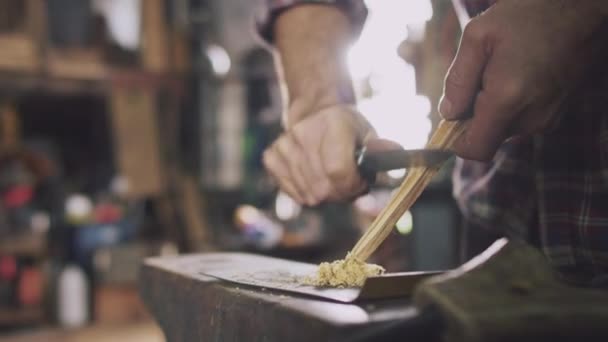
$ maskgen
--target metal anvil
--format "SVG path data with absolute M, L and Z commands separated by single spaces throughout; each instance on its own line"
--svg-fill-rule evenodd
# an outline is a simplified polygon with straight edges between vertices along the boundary
M 608 341 L 608 293 L 602 290 L 571 287 L 561 281 L 540 251 L 522 242 L 502 240 L 498 241 L 482 254 L 459 268 L 424 281 L 416 288 L 413 298 L 397 298 L 349 303 L 340 303 L 274 289 L 240 285 L 219 280 L 204 274 L 206 255 L 193 255 L 170 258 L 151 258 L 144 263 L 140 276 L 140 286 L 142 297 L 160 324 L 169 341 L 377 341 L 400 339 L 410 341 L 566 341 Z

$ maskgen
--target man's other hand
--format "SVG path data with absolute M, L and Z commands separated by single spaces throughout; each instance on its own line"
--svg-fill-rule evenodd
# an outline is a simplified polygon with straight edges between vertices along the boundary
M 511 137 L 536 133 L 551 127 L 558 121 L 561 106 L 595 73 L 606 70 L 607 45 L 606 41 L 608 1 L 586 0 L 500 0 L 481 15 L 472 19 L 465 28 L 458 52 L 445 80 L 444 95 L 440 104 L 440 112 L 448 120 L 464 119 L 472 114 L 472 119 L 465 135 L 456 142 L 454 149 L 459 156 L 469 159 L 490 160 L 502 142 Z

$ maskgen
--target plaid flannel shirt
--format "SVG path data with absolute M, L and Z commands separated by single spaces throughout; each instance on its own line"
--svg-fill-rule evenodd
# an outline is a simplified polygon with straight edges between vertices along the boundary
M 563 114 L 561 121 L 556 129 L 527 139 L 514 139 L 503 144 L 493 160 L 488 163 L 458 160 L 454 172 L 454 194 L 465 217 L 473 224 L 512 237 L 525 238 L 538 245 L 555 267 L 571 280 L 580 283 L 588 283 L 607 274 L 608 268 L 608 117 L 602 108 L 608 108 L 608 76 L 605 81 L 600 79 L 593 81 L 589 89 L 579 101 Z M 309 0 L 268 0 L 270 14 L 268 22 L 283 9 L 300 3 L 311 2 L 334 4 L 345 10 L 357 23 L 363 23 L 366 13 L 363 2 L 356 0 L 313 1 Z M 453 0 L 459 2 L 473 17 L 486 9 L 494 0 Z
M 553 264 L 568 280 L 581 284 L 604 284 L 608 273 L 608 118 L 606 110 L 608 101 L 605 95 L 608 90 L 608 78 L 601 73 L 596 80 L 591 81 L 574 104 L 565 109 L 557 128 L 530 138 L 511 141 L 504 143 L 491 163 L 484 163 L 459 160 L 454 171 L 454 192 L 461 209 L 470 222 L 487 229 L 501 229 L 498 233 L 513 237 L 529 238 L 538 245 Z

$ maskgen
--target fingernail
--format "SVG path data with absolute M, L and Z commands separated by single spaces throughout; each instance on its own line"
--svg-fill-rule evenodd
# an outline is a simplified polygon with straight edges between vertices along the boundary
M 449 99 L 446 98 L 444 94 L 441 99 L 440 101 L 439 110 L 440 114 L 444 117 L 450 117 L 452 108 L 452 104 Z

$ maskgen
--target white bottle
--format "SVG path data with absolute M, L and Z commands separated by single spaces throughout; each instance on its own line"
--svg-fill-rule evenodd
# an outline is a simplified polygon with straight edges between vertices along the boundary
M 88 281 L 84 272 L 79 266 L 72 264 L 68 264 L 62 271 L 58 280 L 57 317 L 61 326 L 67 328 L 77 328 L 82 327 L 87 324 L 89 316 L 89 290 Z

